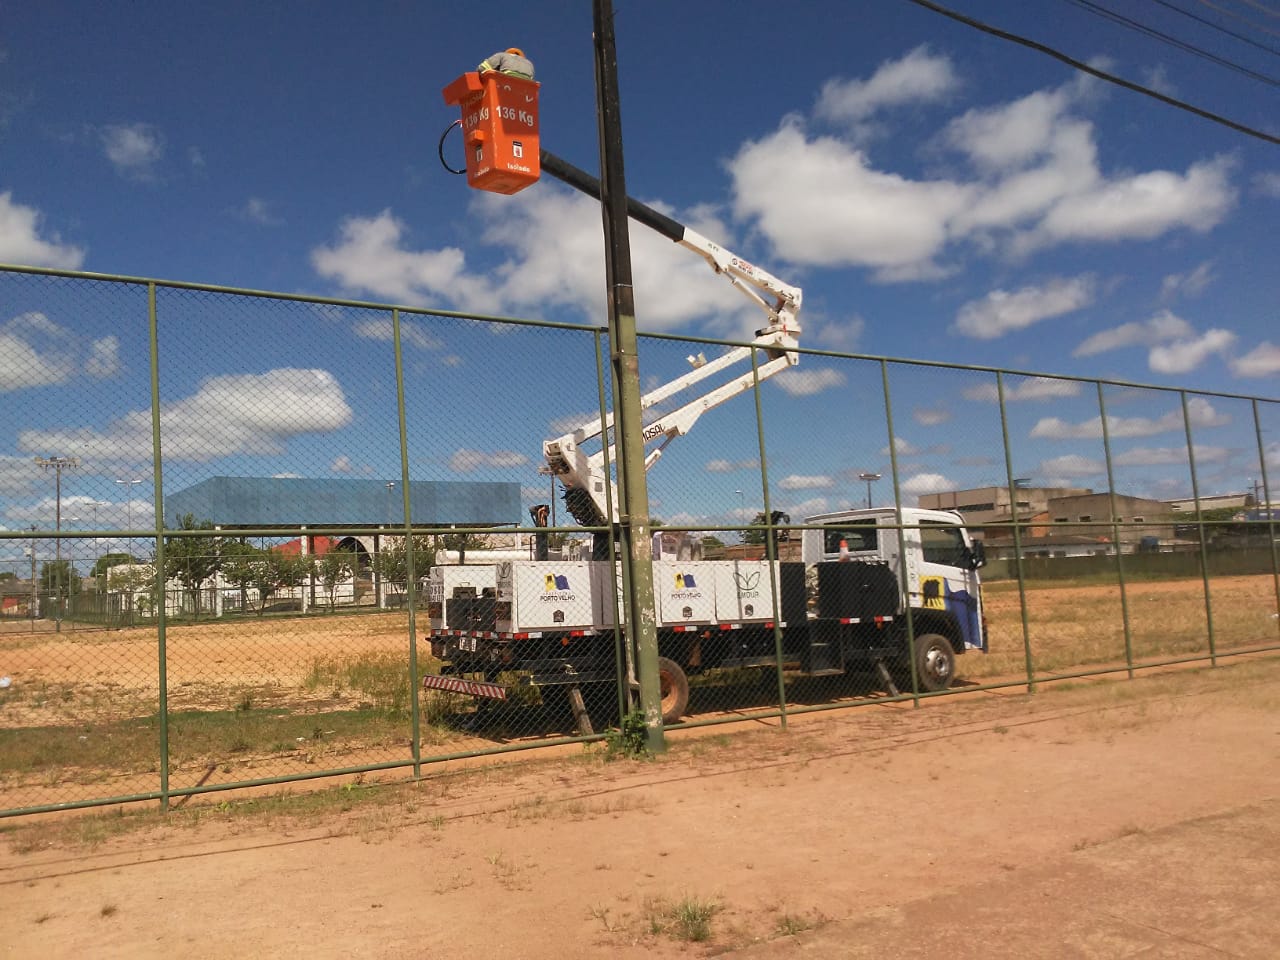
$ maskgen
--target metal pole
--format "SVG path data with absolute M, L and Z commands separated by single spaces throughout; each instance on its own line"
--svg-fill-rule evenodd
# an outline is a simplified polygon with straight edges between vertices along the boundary
M 149 341 L 151 402 L 155 547 L 155 592 L 158 596 L 157 611 L 157 667 L 160 770 L 160 802 L 163 812 L 169 809 L 170 770 L 167 686 L 167 600 L 165 572 L 166 551 L 163 533 L 165 524 L 163 513 L 163 487 L 157 301 L 157 285 L 152 281 L 148 286 Z
M 1207 633 L 1211 666 L 1217 666 L 1216 644 L 1212 609 L 1209 564 L 1206 539 L 1207 530 L 1204 521 L 1197 475 L 1192 429 L 1187 394 L 1185 390 L 1180 393 L 1193 495 L 1195 507 L 1204 595 Z
M 640 400 L 641 395 L 629 242 L 627 192 L 625 183 L 612 0 L 593 0 L 602 211 L 606 251 L 606 271 L 611 362 L 618 387 L 617 420 L 617 445 L 624 498 L 617 521 L 623 547 L 632 562 L 623 586 L 632 599 L 628 630 L 635 638 L 639 671 L 641 705 L 646 725 L 646 746 L 654 754 L 666 750 L 662 727 L 656 619 L 652 579 L 652 563 Z
M 61 530 L 61 474 L 64 469 L 73 469 L 79 467 L 79 459 L 74 457 L 57 456 L 48 458 L 36 457 L 34 461 L 45 470 L 53 469 L 55 473 L 55 531 L 57 535 L 55 541 L 55 565 L 54 570 L 55 592 L 55 632 L 61 632 L 62 609 Z

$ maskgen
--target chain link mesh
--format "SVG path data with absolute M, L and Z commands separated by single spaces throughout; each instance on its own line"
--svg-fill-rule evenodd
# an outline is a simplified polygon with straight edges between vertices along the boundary
M 634 704 L 637 656 L 615 625 L 633 615 L 620 599 L 626 559 L 603 526 L 582 528 L 543 459 L 542 440 L 569 436 L 607 463 L 598 476 L 617 492 L 618 475 L 604 413 L 614 406 L 609 339 L 594 328 L 8 269 L 0 272 L 0 382 L 9 415 L 0 475 L 0 815 L 388 768 L 598 734 Z M 1280 646 L 1280 585 L 1271 476 L 1280 464 L 1280 402 L 801 350 L 797 366 L 771 377 L 767 352 L 746 350 L 732 368 L 652 403 L 642 417 L 661 453 L 647 474 L 663 705 L 669 724 L 711 723 L 951 690 L 956 692 L 1265 650 Z M 743 349 L 731 342 L 647 336 L 639 342 L 644 392 Z M 969 555 L 954 526 L 895 508 L 957 511 L 985 553 L 981 587 L 961 573 Z M 896 555 L 921 563 L 907 584 Z M 878 524 L 849 513 L 883 510 Z

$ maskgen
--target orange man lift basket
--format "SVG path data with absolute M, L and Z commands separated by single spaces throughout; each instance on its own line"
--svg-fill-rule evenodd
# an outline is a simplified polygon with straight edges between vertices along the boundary
M 463 74 L 442 90 L 446 104 L 460 106 L 468 183 L 471 187 L 503 194 L 513 194 L 537 181 L 539 176 L 538 82 L 491 71 L 483 73 L 469 72 Z

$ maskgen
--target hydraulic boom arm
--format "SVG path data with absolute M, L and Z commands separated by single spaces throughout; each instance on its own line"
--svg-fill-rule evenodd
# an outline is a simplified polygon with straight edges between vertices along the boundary
M 803 292 L 746 261 L 672 219 L 629 197 L 628 214 L 633 218 L 703 257 L 711 267 L 763 310 L 768 319 L 749 346 L 740 346 L 709 362 L 699 357 L 689 357 L 695 369 L 641 397 L 642 411 L 741 362 L 750 360 L 755 350 L 764 350 L 765 362 L 731 380 L 714 387 L 678 409 L 644 425 L 644 443 L 662 440 L 645 458 L 646 470 L 656 463 L 671 440 L 686 433 L 704 413 L 798 362 L 799 313 Z M 605 464 L 613 460 L 613 444 L 602 443 L 601 450 L 589 455 L 580 448 L 613 428 L 612 411 L 602 419 L 590 420 L 567 434 L 542 444 L 548 468 L 564 485 L 566 506 L 582 525 L 611 525 L 617 518 L 616 487 L 612 497 L 606 495 Z M 592 196 L 600 198 L 600 181 L 552 154 L 542 150 L 540 158 L 543 171 Z

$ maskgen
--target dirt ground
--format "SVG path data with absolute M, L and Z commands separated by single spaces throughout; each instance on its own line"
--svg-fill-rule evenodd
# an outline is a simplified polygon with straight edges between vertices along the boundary
M 0 957 L 155 958 L 197 954 L 212 958 L 466 958 L 887 956 L 1020 957 L 1260 957 L 1280 955 L 1280 935 L 1270 919 L 1280 876 L 1280 657 L 1141 676 L 1138 680 L 1046 685 L 1033 697 L 1015 691 L 793 716 L 784 731 L 773 721 L 672 732 L 669 752 L 656 760 L 604 762 L 598 753 L 563 747 L 557 756 L 448 770 L 429 766 L 418 786 L 345 789 L 386 800 L 260 816 L 240 815 L 219 796 L 194 799 L 179 815 L 86 847 L 59 819 L 0 824 Z

